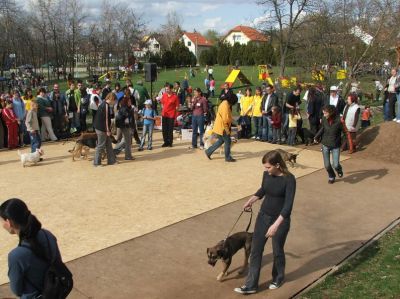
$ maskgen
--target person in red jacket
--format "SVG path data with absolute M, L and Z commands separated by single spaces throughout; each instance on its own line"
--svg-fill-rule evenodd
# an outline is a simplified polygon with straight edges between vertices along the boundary
M 281 109 L 277 106 L 273 106 L 271 110 L 272 111 L 271 120 L 272 130 L 273 138 L 272 143 L 274 144 L 279 143 L 277 144 L 281 144 L 281 130 L 282 116 L 280 110 Z
M 7 99 L 6 103 L 6 107 L 2 111 L 2 118 L 5 123 L 7 127 L 8 135 L 8 148 L 11 149 L 17 148 L 18 144 L 18 127 L 19 125 L 18 120 L 13 110 L 12 105 L 12 100 L 8 99 Z
M 162 147 L 172 147 L 173 141 L 173 132 L 174 124 L 176 116 L 177 109 L 179 106 L 179 100 L 176 94 L 172 90 L 172 85 L 166 84 L 165 88 L 165 92 L 162 96 L 161 100 L 162 108 L 162 131 L 164 143 L 163 143 Z

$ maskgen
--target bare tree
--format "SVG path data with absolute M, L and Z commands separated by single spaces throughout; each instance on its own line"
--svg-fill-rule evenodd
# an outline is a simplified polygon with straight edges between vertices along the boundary
M 285 72 L 286 62 L 286 58 L 289 50 L 292 46 L 294 34 L 302 27 L 307 19 L 304 17 L 306 14 L 314 12 L 316 8 L 315 4 L 315 0 L 260 0 L 256 2 L 261 6 L 265 7 L 266 13 L 268 14 L 268 18 L 265 24 L 269 27 L 273 26 L 273 27 L 277 26 L 277 39 L 279 43 L 280 59 L 280 76 L 283 76 Z
M 163 43 L 166 49 L 169 50 L 172 48 L 173 43 L 179 39 L 181 37 L 182 33 L 181 24 L 182 24 L 182 20 L 179 16 L 175 11 L 168 13 L 166 17 L 166 23 L 161 26 L 161 30 L 160 31 L 161 37 L 162 37 L 160 42 Z

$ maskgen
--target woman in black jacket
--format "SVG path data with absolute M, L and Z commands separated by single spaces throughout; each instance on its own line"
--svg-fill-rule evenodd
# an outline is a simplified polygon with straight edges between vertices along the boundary
M 122 99 L 120 103 L 120 107 L 116 115 L 116 125 L 121 131 L 123 137 L 121 141 L 115 146 L 114 151 L 118 155 L 123 148 L 125 152 L 125 160 L 133 160 L 131 151 L 132 141 L 132 131 L 134 128 L 134 113 L 132 105 L 131 98 L 125 95 L 123 99 Z
M 315 135 L 314 142 L 316 142 L 322 135 L 322 141 L 321 139 L 323 157 L 324 161 L 324 165 L 328 173 L 329 177 L 328 183 L 333 184 L 336 177 L 334 169 L 336 170 L 337 174 L 340 178 L 343 176 L 343 172 L 342 167 L 340 164 L 340 153 L 341 139 L 343 128 L 341 121 L 336 109 L 333 105 L 328 105 L 323 108 L 322 126 L 318 133 Z M 331 162 L 331 153 L 332 155 L 332 165 Z

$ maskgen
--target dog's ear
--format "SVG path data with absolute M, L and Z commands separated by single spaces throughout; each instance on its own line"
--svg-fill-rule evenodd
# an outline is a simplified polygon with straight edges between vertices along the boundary
M 209 255 L 210 248 L 207 248 L 207 255 Z

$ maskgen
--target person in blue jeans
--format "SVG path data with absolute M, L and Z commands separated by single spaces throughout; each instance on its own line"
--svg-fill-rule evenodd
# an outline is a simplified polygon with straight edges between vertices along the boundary
M 190 107 L 192 110 L 192 144 L 191 148 L 197 148 L 197 143 L 198 135 L 200 138 L 200 149 L 204 149 L 204 143 L 203 139 L 204 131 L 205 117 L 208 112 L 208 103 L 205 97 L 203 97 L 202 92 L 200 88 L 194 88 L 194 95 L 191 102 Z
M 36 152 L 36 150 L 41 148 L 41 137 L 39 131 L 40 130 L 39 125 L 37 113 L 38 109 L 38 105 L 36 101 L 35 100 L 31 102 L 31 109 L 27 114 L 25 121 L 26 128 L 29 133 L 31 144 L 31 151 L 32 153 Z
M 339 178 L 343 177 L 343 172 L 342 167 L 340 163 L 340 155 L 341 139 L 343 128 L 343 126 L 339 115 L 337 115 L 336 108 L 332 105 L 324 106 L 323 110 L 322 127 L 314 137 L 314 141 L 316 144 L 318 139 L 322 136 L 321 145 L 322 143 L 322 150 L 324 165 L 328 173 L 329 178 L 328 183 L 332 185 L 335 181 L 336 176 L 335 169 Z M 331 155 L 332 157 L 332 164 L 331 161 Z
M 143 111 L 143 120 L 144 118 L 143 124 L 143 128 L 142 137 L 138 151 L 143 151 L 143 149 L 145 142 L 146 135 L 148 135 L 148 144 L 147 148 L 148 150 L 152 150 L 152 137 L 155 119 L 155 110 L 152 109 L 152 104 L 153 104 L 151 100 L 146 100 L 144 104 L 145 104 L 145 108 Z

